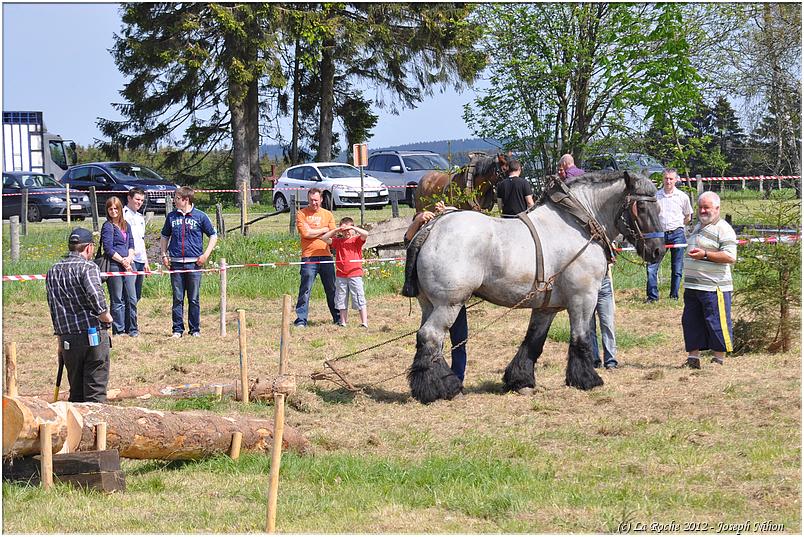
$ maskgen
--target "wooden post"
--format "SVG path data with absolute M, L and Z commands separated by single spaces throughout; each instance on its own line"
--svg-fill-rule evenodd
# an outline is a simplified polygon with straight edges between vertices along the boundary
M 246 338 L 246 326 L 245 309 L 238 309 L 237 311 L 239 316 L 238 321 L 238 325 L 240 352 L 240 369 L 241 391 L 241 401 L 246 404 L 249 403 L 248 369 L 248 362 Z
M 286 293 L 283 297 L 283 301 L 280 348 L 279 375 L 285 375 L 287 359 L 289 352 L 291 315 L 292 315 L 291 296 Z
M 241 232 L 243 236 L 247 236 L 248 228 L 247 224 L 248 220 L 247 216 L 248 198 L 248 186 L 247 182 L 243 182 L 240 196 L 241 198 Z
M 217 231 L 221 238 L 225 238 L 226 235 L 225 222 L 221 203 L 218 203 L 215 205 L 216 215 Z
M 220 308 L 220 333 L 221 337 L 226 337 L 227 333 L 226 321 L 227 303 L 227 289 L 228 275 L 226 258 L 221 258 L 220 261 Z
M 760 175 L 762 176 L 759 176 L 759 190 L 760 192 L 764 192 L 764 176 Z
M 18 216 L 10 216 L 10 236 L 11 258 L 12 261 L 19 261 L 20 247 L 20 222 Z
M 146 227 L 155 217 L 155 212 L 153 211 L 146 211 L 145 216 L 145 221 Z
M 27 236 L 28 210 L 28 199 L 29 193 L 27 188 L 22 188 L 20 220 L 21 222 L 21 231 L 23 236 Z
M 101 422 L 95 425 L 95 451 L 105 451 L 107 448 L 107 426 L 106 422 Z
M 298 205 L 296 195 L 295 193 L 290 195 L 291 197 L 289 205 L 289 233 L 294 236 L 297 232 L 296 225 L 296 213 L 298 209 Z
M 746 181 L 744 177 L 741 180 L 741 190 L 745 190 L 746 188 Z
M 53 487 L 53 460 L 51 430 L 51 423 L 41 423 L 39 427 L 40 453 L 41 458 L 40 467 L 40 480 L 44 489 L 47 490 Z
M 397 217 L 399 216 L 399 210 L 398 201 L 396 197 L 395 196 L 391 196 L 391 201 L 392 217 L 396 218 Z
M 703 182 L 700 174 L 696 174 L 696 187 L 698 196 L 700 196 L 703 192 Z
M 71 207 L 70 188 L 70 184 L 67 182 L 65 186 L 66 190 L 66 211 L 67 223 L 71 225 Z
M 239 431 L 232 434 L 232 442 L 229 455 L 234 460 L 238 460 L 240 453 L 243 434 Z
M 266 529 L 266 533 L 274 533 L 278 495 L 279 472 L 280 468 L 284 425 L 285 401 L 285 393 L 275 392 L 274 397 L 275 414 L 274 421 L 274 438 L 270 470 Z M 279 374 L 280 378 L 286 373 L 289 349 L 291 309 L 291 297 L 287 294 L 283 296 L 282 325 L 280 348 Z
M 166 217 L 173 209 L 173 197 L 169 195 L 165 198 Z
M 89 186 L 89 196 L 91 208 L 91 212 L 93 225 L 93 231 L 97 232 L 99 230 L 98 217 L 98 204 L 97 199 L 96 190 L 94 186 Z
M 12 341 L 7 341 L 5 345 L 5 366 L 4 389 L 4 394 L 13 397 L 18 396 L 17 377 L 16 369 L 17 359 L 17 355 L 16 342 Z
M 222 399 L 223 390 L 223 386 L 221 385 L 217 385 L 213 388 L 215 389 L 214 393 L 215 393 L 216 400 L 220 402 Z

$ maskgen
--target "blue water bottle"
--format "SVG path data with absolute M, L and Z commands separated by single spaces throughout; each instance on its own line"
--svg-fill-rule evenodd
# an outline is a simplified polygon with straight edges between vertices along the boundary
M 94 347 L 99 345 L 100 340 L 98 331 L 96 327 L 90 327 L 88 330 L 89 345 Z

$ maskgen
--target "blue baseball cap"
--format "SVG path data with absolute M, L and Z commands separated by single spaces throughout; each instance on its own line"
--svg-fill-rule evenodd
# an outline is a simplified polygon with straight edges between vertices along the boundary
M 72 230 L 68 240 L 68 244 L 83 244 L 90 243 L 94 242 L 92 232 L 84 228 L 80 227 L 77 227 Z

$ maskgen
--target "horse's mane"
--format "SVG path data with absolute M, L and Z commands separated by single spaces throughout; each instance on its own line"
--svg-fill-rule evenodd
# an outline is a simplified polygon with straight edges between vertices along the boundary
M 608 183 L 616 181 L 624 177 L 624 171 L 595 171 L 591 172 L 586 172 L 582 175 L 576 177 L 574 181 L 570 184 L 570 189 L 577 185 L 587 185 Z M 633 177 L 637 177 L 638 179 L 634 193 L 640 195 L 653 195 L 656 191 L 656 186 L 652 181 L 643 175 L 637 172 L 628 172 Z M 545 188 L 542 192 L 534 207 L 544 204 L 548 198 L 548 192 L 549 188 Z M 555 180 L 561 180 L 556 177 Z
M 482 177 L 487 175 L 491 173 L 496 166 L 497 162 L 497 155 L 493 156 L 481 156 L 475 160 L 475 170 L 474 175 L 477 177 Z

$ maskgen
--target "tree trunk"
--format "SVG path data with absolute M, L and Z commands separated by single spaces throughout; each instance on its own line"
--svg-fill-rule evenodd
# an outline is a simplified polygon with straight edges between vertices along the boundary
M 262 185 L 262 175 L 260 164 L 259 107 L 259 87 L 258 80 L 256 77 L 249 83 L 246 104 L 246 124 L 248 148 L 248 156 L 250 175 L 250 183 L 252 188 L 260 188 Z M 262 191 L 253 190 L 250 201 L 259 202 L 261 198 Z
M 299 154 L 299 144 L 300 128 L 299 124 L 301 80 L 300 61 L 301 48 L 299 38 L 297 38 L 295 44 L 295 50 L 293 76 L 293 93 L 292 116 L 292 135 L 290 153 L 290 164 L 295 165 L 300 163 Z
M 328 38 L 323 41 L 322 58 L 320 62 L 321 90 L 318 152 L 315 160 L 320 163 L 332 160 L 332 150 L 334 111 L 334 88 L 335 70 L 334 55 L 335 39 Z
M 243 184 L 250 184 L 249 158 L 247 128 L 246 97 L 245 93 L 246 89 L 242 84 L 230 81 L 228 99 L 231 118 L 231 126 L 233 146 L 233 157 L 235 181 L 235 187 L 238 191 L 236 195 L 237 202 L 241 203 Z
M 53 423 L 60 450 L 67 444 L 67 451 L 89 451 L 95 448 L 95 425 L 102 422 L 107 423 L 107 449 L 118 449 L 120 456 L 135 459 L 192 460 L 229 452 L 233 433 L 242 432 L 241 450 L 270 452 L 273 442 L 273 421 L 242 416 L 229 417 L 201 411 L 185 412 L 159 411 L 135 407 L 120 407 L 97 403 L 62 403 L 48 404 L 34 398 L 3 396 L 3 456 L 14 456 L 39 454 L 38 423 L 49 421 Z M 309 441 L 294 429 L 286 426 L 283 435 L 283 447 L 303 453 L 309 449 Z M 62 411 L 58 410 L 59 405 L 66 408 Z

